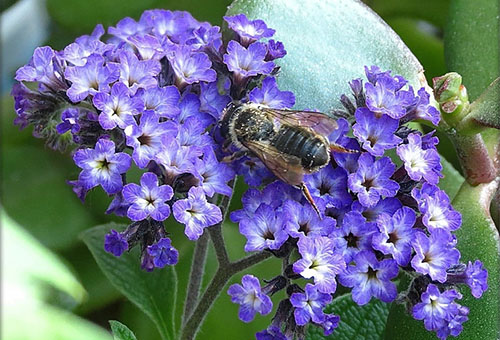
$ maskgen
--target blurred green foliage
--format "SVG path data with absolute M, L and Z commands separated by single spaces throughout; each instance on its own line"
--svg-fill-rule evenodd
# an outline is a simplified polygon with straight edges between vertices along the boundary
M 154 325 L 140 310 L 125 299 L 110 283 L 97 266 L 87 249 L 78 238 L 79 233 L 95 225 L 122 220 L 103 214 L 110 199 L 100 191 L 93 192 L 87 197 L 85 205 L 81 204 L 64 181 L 76 178 L 78 170 L 72 163 L 69 154 L 61 155 L 45 148 L 42 141 L 34 139 L 28 129 L 20 132 L 12 124 L 14 116 L 12 99 L 7 96 L 1 101 L 2 115 L 0 136 L 2 145 L 2 204 L 11 218 L 47 247 L 64 258 L 87 292 L 87 298 L 72 312 L 110 330 L 108 320 L 115 319 L 127 325 L 139 339 L 159 340 L 159 335 Z M 80 35 L 90 33 L 96 24 L 115 25 L 117 21 L 126 16 L 138 19 L 145 9 L 160 8 L 190 11 L 195 18 L 220 25 L 230 0 L 146 0 L 142 1 L 126 0 L 93 0 L 81 1 L 47 0 L 47 7 L 52 20 L 50 40 L 46 43 L 57 49 L 61 49 Z M 450 0 L 366 0 L 368 4 L 399 34 L 424 66 L 428 80 L 446 72 L 442 37 Z M 269 324 L 270 316 L 262 317 L 258 316 L 254 322 L 246 324 L 237 319 L 238 306 L 231 303 L 229 298 L 223 293 L 207 317 L 200 333 L 199 339 L 242 339 L 242 333 L 249 339 L 257 332 Z M 182 236 L 183 227 L 174 228 L 172 237 L 182 257 L 177 267 L 178 283 L 177 302 L 179 307 L 184 300 L 193 244 Z M 224 233 L 232 260 L 243 256 L 244 238 L 239 233 L 236 225 L 230 223 L 224 226 Z M 269 260 L 251 269 L 252 273 L 263 278 L 272 278 L 281 268 L 278 260 Z M 207 285 L 217 266 L 213 249 L 210 248 L 203 285 Z M 440 151 L 456 166 L 455 157 L 450 144 L 443 143 Z M 245 184 L 240 184 L 230 210 L 240 207 L 240 196 Z M 175 316 L 176 325 L 180 324 L 180 307 Z M 230 283 L 239 281 L 245 272 L 236 276 Z M 20 65 L 28 61 L 20 60 Z M 42 340 L 51 338 L 37 337 Z

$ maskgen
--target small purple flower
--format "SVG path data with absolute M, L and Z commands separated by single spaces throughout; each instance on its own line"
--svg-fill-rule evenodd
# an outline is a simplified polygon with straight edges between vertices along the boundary
M 119 63 L 120 73 L 120 81 L 128 87 L 131 95 L 135 94 L 139 88 L 148 88 L 157 86 L 158 83 L 155 77 L 160 73 L 161 67 L 159 60 L 139 60 L 135 54 L 126 50 L 122 50 L 119 55 L 120 65 Z
M 200 27 L 193 31 L 193 37 L 187 40 L 186 41 L 186 45 L 189 45 L 193 51 L 199 51 L 206 50 L 212 48 L 217 53 L 222 45 L 222 35 L 220 32 L 220 27 L 216 26 L 202 25 Z
M 224 16 L 224 20 L 228 23 L 229 28 L 236 32 L 239 35 L 242 45 L 247 46 L 251 43 L 262 38 L 268 38 L 274 35 L 275 30 L 268 28 L 263 20 L 254 20 L 250 21 L 244 14 L 239 14 L 232 17 Z
M 389 197 L 395 196 L 399 188 L 399 183 L 389 179 L 394 173 L 395 167 L 391 160 L 386 156 L 375 161 L 374 157 L 368 153 L 363 153 L 360 157 L 358 170 L 348 176 L 348 186 L 353 192 L 358 194 L 359 201 L 363 206 L 370 207 L 376 205 L 382 196 Z
M 229 287 L 228 293 L 231 297 L 231 302 L 240 304 L 239 315 L 240 321 L 249 322 L 253 320 L 257 312 L 262 315 L 266 315 L 270 313 L 272 309 L 272 301 L 266 294 L 261 291 L 261 287 L 259 281 L 255 276 L 247 274 L 242 279 L 242 285 L 238 284 L 234 284 Z
M 231 40 L 228 44 L 227 49 L 227 53 L 223 57 L 224 62 L 227 66 L 230 72 L 233 72 L 237 80 L 243 79 L 260 74 L 270 74 L 274 67 L 274 63 L 269 61 L 269 62 L 264 61 L 267 51 L 265 44 L 257 42 L 251 44 L 247 49 L 235 41 Z
M 126 201 L 131 204 L 128 210 L 127 215 L 131 220 L 136 221 L 145 220 L 148 216 L 157 221 L 164 221 L 170 214 L 170 207 L 165 202 L 169 201 L 173 196 L 173 189 L 168 185 L 158 185 L 158 178 L 154 173 L 148 172 L 143 174 L 140 181 L 141 185 L 140 186 L 134 183 L 127 184 L 123 189 L 122 193 L 125 200 Z
M 53 49 L 48 46 L 36 48 L 30 61 L 28 64 L 20 68 L 16 72 L 15 79 L 19 81 L 27 81 L 32 82 L 36 81 L 44 84 L 50 87 L 54 90 L 61 88 L 65 88 L 58 65 L 54 61 L 56 54 Z
M 247 185 L 252 186 L 260 186 L 263 180 L 271 178 L 274 176 L 268 169 L 259 159 L 255 158 L 250 158 L 245 156 L 241 158 L 235 162 L 235 169 L 238 175 L 242 175 L 244 180 Z
M 413 239 L 414 230 L 412 228 L 416 220 L 416 215 L 414 211 L 407 207 L 403 207 L 395 212 L 392 216 L 385 214 L 381 214 L 377 220 L 377 224 L 379 232 L 374 234 L 372 240 L 373 248 L 380 251 L 386 255 L 392 255 L 398 264 L 403 267 L 409 263 L 411 255 L 411 243 Z
M 436 332 L 436 334 L 439 339 L 444 340 L 450 335 L 456 337 L 462 332 L 463 328 L 462 324 L 468 320 L 469 309 L 467 307 L 463 306 L 457 304 L 458 310 L 451 318 L 451 319 L 447 321 L 443 327 L 439 328 Z
M 443 191 L 438 189 L 429 195 L 424 193 L 419 202 L 419 208 L 422 213 L 422 220 L 425 226 L 432 232 L 432 231 L 441 229 L 449 232 L 457 230 L 461 224 L 461 214 L 452 208 L 448 195 Z
M 375 85 L 369 82 L 365 83 L 366 99 L 366 106 L 373 112 L 387 115 L 394 119 L 401 119 L 406 113 L 406 107 L 412 104 L 414 100 L 413 92 L 410 87 L 410 91 L 399 91 L 401 84 L 397 79 L 387 75 L 379 75 Z
M 295 97 L 292 92 L 288 91 L 280 91 L 276 83 L 276 79 L 273 77 L 267 77 L 263 80 L 261 88 L 255 87 L 249 94 L 249 100 L 254 103 L 261 104 L 270 107 L 278 109 L 288 108 L 292 107 L 295 103 Z
M 369 222 L 376 222 L 377 218 L 382 214 L 388 214 L 392 216 L 396 211 L 402 207 L 401 202 L 397 198 L 389 197 L 379 201 L 375 206 L 369 208 L 365 207 L 358 202 L 360 201 L 354 201 L 351 206 L 352 210 L 360 212 L 366 219 Z
M 171 241 L 169 237 L 161 239 L 156 243 L 147 247 L 147 251 L 149 255 L 153 258 L 153 262 L 154 266 L 158 268 L 162 268 L 168 265 L 173 265 L 177 264 L 179 255 L 177 250 L 171 245 Z
M 98 92 L 109 93 L 109 84 L 114 82 L 119 79 L 120 72 L 118 64 L 114 63 L 108 63 L 104 65 L 105 60 L 101 55 L 93 54 L 87 58 L 87 63 L 83 66 L 75 66 L 66 68 L 65 77 L 72 82 L 71 87 L 66 92 L 71 101 L 75 102 L 79 102 L 86 98 L 89 94 L 94 95 Z
M 127 240 L 123 234 L 118 232 L 115 230 L 111 230 L 110 233 L 105 235 L 105 242 L 104 247 L 105 251 L 114 255 L 118 257 L 122 255 L 126 251 L 129 249 Z
M 81 36 L 75 40 L 75 42 L 70 44 L 62 50 L 61 57 L 64 58 L 67 62 L 77 66 L 81 66 L 85 65 L 88 56 L 92 54 L 96 54 L 103 55 L 109 51 L 114 49 L 114 44 L 106 44 L 99 40 L 104 33 L 104 29 L 102 25 L 98 24 L 95 28 L 91 35 L 85 35 Z
M 451 266 L 457 264 L 460 257 L 459 251 L 451 246 L 450 245 L 451 234 L 445 230 L 437 229 L 431 233 L 429 238 L 422 232 L 415 232 L 415 238 L 412 245 L 416 253 L 411 261 L 412 266 L 418 273 L 427 274 L 433 279 L 442 283 L 446 281 L 447 275 L 446 270 Z
M 297 325 L 302 326 L 306 325 L 311 320 L 315 323 L 320 324 L 324 322 L 326 317 L 323 310 L 326 305 L 331 302 L 332 298 L 330 294 L 319 291 L 317 286 L 308 283 L 306 284 L 304 293 L 293 293 L 290 297 L 290 301 L 294 308 L 294 315 Z
M 432 284 L 429 284 L 426 291 L 421 296 L 421 302 L 414 306 L 412 312 L 413 317 L 418 320 L 424 320 L 424 325 L 426 329 L 430 331 L 437 330 L 446 325 L 447 321 L 452 319 L 452 317 L 458 313 L 458 305 L 453 301 L 456 299 L 461 299 L 462 295 L 454 289 L 445 290 L 442 294 L 436 285 Z
M 375 223 L 366 222 L 365 218 L 358 211 L 350 211 L 345 214 L 340 225 L 340 228 L 337 228 L 333 231 L 332 236 L 335 246 L 337 252 L 341 252 L 346 263 L 350 263 L 356 254 L 363 250 L 371 250 L 372 242 L 372 236 L 376 231 L 376 227 Z
M 465 283 L 470 287 L 472 295 L 476 298 L 480 298 L 484 291 L 488 290 L 488 272 L 483 266 L 483 262 L 477 260 L 473 263 L 469 261 L 465 272 L 466 278 Z
M 329 236 L 333 231 L 336 225 L 336 221 L 330 217 L 324 217 L 321 219 L 309 203 L 305 205 L 303 205 L 296 201 L 292 200 L 288 200 L 282 205 L 283 212 L 288 213 L 289 219 L 286 225 L 286 230 L 291 237 L 298 238 L 306 237 Z
M 160 60 L 166 54 L 159 38 L 150 34 L 146 34 L 141 36 L 130 36 L 127 40 L 137 51 L 139 55 L 141 60 L 149 60 L 153 59 L 156 60 Z
M 122 83 L 118 82 L 113 85 L 110 94 L 103 92 L 96 93 L 93 99 L 94 106 L 102 112 L 99 115 L 99 122 L 102 127 L 107 130 L 113 129 L 117 126 L 123 129 L 130 125 L 136 124 L 133 116 L 138 114 L 143 108 L 143 103 L 138 97 L 130 98 L 129 89 Z
M 68 108 L 62 112 L 61 117 L 62 122 L 57 125 L 56 129 L 59 134 L 63 134 L 67 132 L 67 131 L 71 131 L 72 134 L 77 134 L 80 130 L 80 126 L 78 122 L 80 110 L 76 108 Z
M 275 250 L 279 249 L 288 238 L 288 235 L 284 228 L 286 219 L 285 215 L 277 212 L 273 208 L 266 204 L 261 204 L 257 209 L 252 219 L 244 219 L 240 221 L 239 226 L 240 233 L 244 235 L 247 239 L 247 242 L 245 246 L 245 251 L 249 252 L 254 251 L 260 251 L 266 249 L 270 249 Z
M 232 189 L 226 183 L 235 176 L 234 171 L 226 164 L 218 161 L 212 147 L 207 147 L 203 149 L 203 160 L 197 159 L 195 164 L 200 180 L 200 185 L 208 197 L 212 197 L 216 193 L 222 194 L 228 196 L 232 194 Z
M 279 327 L 272 325 L 271 326 L 264 330 L 260 332 L 256 333 L 256 340 L 291 340 L 291 338 L 284 335 Z
M 284 57 L 287 53 L 282 42 L 273 40 L 274 39 L 270 39 L 267 44 L 267 54 L 265 59 L 266 61 L 270 61 Z
M 188 120 L 194 117 L 198 120 L 201 126 L 207 127 L 213 122 L 213 118 L 208 114 L 200 111 L 201 107 L 200 99 L 197 95 L 190 93 L 184 92 L 182 100 L 179 104 L 180 112 L 177 116 L 171 117 L 180 124 L 184 124 Z M 203 87 L 204 83 L 200 83 L 200 87 Z
M 394 135 L 399 126 L 398 120 L 393 119 L 386 115 L 377 115 L 366 108 L 358 108 L 355 113 L 356 123 L 353 127 L 353 133 L 362 144 L 363 148 L 375 156 L 382 156 L 386 149 L 390 149 L 395 147 L 401 142 L 400 138 Z
M 427 149 L 423 149 L 422 144 L 422 139 L 420 135 L 415 133 L 408 135 L 408 144 L 401 145 L 397 147 L 397 154 L 403 162 L 408 175 L 412 180 L 419 181 L 423 178 L 428 182 L 432 184 L 437 184 L 439 180 L 439 177 L 442 177 L 441 173 L 442 167 L 440 163 L 440 157 L 436 149 L 432 148 Z
M 351 204 L 352 198 L 347 189 L 347 172 L 341 167 L 334 168 L 330 165 L 328 165 L 319 171 L 313 174 L 305 176 L 305 181 L 313 196 L 322 198 L 326 204 L 338 208 Z
M 157 87 L 148 88 L 147 90 L 139 89 L 136 94 L 137 97 L 141 98 L 144 104 L 144 108 L 145 112 L 152 111 L 162 117 L 173 118 L 177 116 L 180 112 L 178 105 L 180 97 L 179 90 L 175 86 Z
M 203 234 L 204 228 L 214 225 L 222 221 L 222 214 L 219 207 L 211 203 L 207 202 L 205 194 L 202 188 L 198 187 L 191 187 L 188 193 L 188 198 L 176 201 L 172 207 L 174 217 L 179 222 L 185 224 L 185 235 L 191 240 L 196 240 Z
M 211 68 L 212 64 L 207 54 L 202 52 L 192 52 L 191 48 L 187 46 L 178 46 L 167 54 L 167 57 L 176 75 L 176 84 L 179 88 L 183 88 L 186 85 L 196 83 L 201 81 L 212 82 L 216 80 L 216 72 Z
M 298 250 L 302 258 L 293 264 L 293 268 L 294 272 L 299 274 L 306 279 L 314 278 L 315 285 L 320 292 L 325 293 L 334 293 L 336 289 L 337 285 L 335 277 L 345 269 L 345 263 L 343 257 L 337 252 L 334 253 L 334 244 L 331 239 L 324 237 L 301 237 L 298 242 Z
M 121 152 L 115 154 L 115 145 L 113 141 L 107 140 L 102 138 L 98 140 L 94 149 L 87 148 L 78 150 L 75 154 L 73 158 L 76 165 L 83 169 L 79 176 L 78 180 L 85 190 L 87 191 L 100 184 L 108 194 L 114 194 L 121 191 L 123 184 L 121 174 L 125 173 L 129 168 L 131 163 L 131 158 L 128 154 Z
M 418 90 L 418 96 L 413 106 L 409 108 L 409 112 L 405 120 L 416 119 L 423 119 L 432 122 L 436 127 L 439 123 L 441 118 L 440 111 L 430 104 L 430 96 L 423 87 Z
M 162 141 L 162 137 L 167 134 L 174 136 L 177 134 L 177 127 L 175 123 L 169 122 L 159 122 L 160 117 L 152 111 L 142 113 L 138 127 L 135 123 L 125 128 L 126 144 L 134 149 L 132 157 L 137 165 L 141 168 L 146 167 L 150 160 L 154 159 L 155 156 L 160 153 L 163 147 Z
M 343 273 L 339 275 L 339 282 L 346 287 L 352 287 L 352 299 L 359 305 L 367 304 L 371 299 L 371 297 L 375 297 L 386 303 L 390 303 L 396 298 L 397 294 L 396 285 L 390 280 L 395 278 L 398 274 L 399 268 L 395 260 L 391 259 L 386 259 L 378 261 L 375 255 L 372 251 L 366 250 L 357 254 L 354 258 L 355 265 L 351 265 L 347 266 L 347 270 Z
M 328 336 L 332 334 L 334 330 L 335 329 L 339 326 L 340 318 L 339 316 L 332 314 L 325 314 L 325 319 L 322 323 L 321 325 L 323 328 L 324 332 L 324 336 Z
M 195 168 L 194 163 L 197 155 L 193 154 L 182 149 L 177 140 L 168 134 L 164 134 L 162 151 L 155 155 L 154 159 L 162 168 L 168 176 L 172 178 L 183 173 L 195 173 Z
M 130 17 L 127 17 L 122 19 L 117 23 L 116 27 L 108 27 L 108 33 L 117 37 L 123 40 L 127 40 L 128 37 L 133 36 L 137 34 L 142 35 L 151 28 L 147 27 L 143 22 L 138 23 Z
M 217 82 L 207 83 L 202 82 L 200 85 L 200 110 L 209 114 L 218 121 L 223 110 L 231 100 L 230 96 L 220 94 L 217 86 Z

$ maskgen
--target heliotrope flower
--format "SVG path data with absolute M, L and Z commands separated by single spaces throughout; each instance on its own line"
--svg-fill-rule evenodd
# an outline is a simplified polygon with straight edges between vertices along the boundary
M 403 267 L 409 263 L 411 255 L 411 243 L 413 239 L 414 229 L 412 228 L 416 220 L 416 215 L 414 211 L 407 207 L 403 207 L 395 212 L 392 216 L 386 214 L 382 214 L 378 217 L 377 222 L 378 232 L 373 235 L 372 242 L 373 248 L 380 251 L 386 255 L 392 255 L 398 264 Z
M 358 194 L 359 203 L 367 207 L 371 207 L 377 204 L 382 196 L 389 197 L 395 196 L 399 187 L 398 183 L 390 179 L 390 178 L 394 172 L 395 167 L 391 160 L 387 157 L 384 157 L 377 160 L 371 155 L 368 153 L 363 153 L 359 158 L 359 166 L 357 171 L 348 176 L 348 187 L 354 192 Z
M 228 23 L 229 28 L 236 32 L 239 35 L 242 45 L 247 46 L 251 43 L 262 38 L 267 38 L 273 36 L 275 32 L 275 30 L 268 28 L 264 21 L 259 19 L 250 21 L 244 14 L 238 14 L 238 15 L 227 17 L 229 16 L 224 16 L 224 20 Z
M 107 130 L 113 129 L 117 126 L 123 129 L 130 125 L 136 124 L 133 116 L 139 114 L 142 110 L 144 105 L 141 99 L 137 97 L 131 98 L 128 87 L 122 83 L 118 82 L 113 85 L 110 94 L 103 92 L 96 93 L 93 99 L 93 103 L 101 112 L 99 115 L 99 122 L 102 127 Z
M 240 233 L 244 235 L 247 239 L 247 243 L 245 245 L 245 251 L 249 252 L 267 249 L 275 250 L 279 249 L 288 238 L 288 235 L 285 229 L 286 215 L 278 213 L 270 206 L 266 204 L 261 204 L 255 212 L 252 219 L 244 219 L 240 221 L 239 226 Z
M 461 214 L 452 208 L 448 195 L 443 191 L 436 188 L 433 193 L 427 194 L 424 193 L 419 201 L 419 208 L 422 213 L 422 220 L 425 226 L 431 231 L 441 229 L 449 232 L 457 230 L 461 224 Z
M 200 110 L 209 114 L 214 118 L 218 120 L 220 117 L 223 110 L 231 100 L 231 97 L 219 93 L 217 82 L 213 82 L 209 83 L 200 83 Z M 202 114 L 199 115 L 202 116 Z
M 457 264 L 460 257 L 460 254 L 458 250 L 450 246 L 450 233 L 441 229 L 437 229 L 430 233 L 428 238 L 423 232 L 419 231 L 415 233 L 415 238 L 412 245 L 416 253 L 411 261 L 412 266 L 418 273 L 427 274 L 433 279 L 442 283 L 446 281 L 446 270 L 452 265 Z
M 282 208 L 284 212 L 288 212 L 290 219 L 286 224 L 286 230 L 290 236 L 295 238 L 323 236 L 330 236 L 336 225 L 336 221 L 330 217 L 324 217 L 321 219 L 309 203 L 303 205 L 296 201 L 288 200 L 283 204 Z
M 333 168 L 330 164 L 318 171 L 318 172 L 305 176 L 305 182 L 313 196 L 322 198 L 326 205 L 330 205 L 337 208 L 351 204 L 352 198 L 347 189 L 347 173 L 342 167 Z
M 372 243 L 372 236 L 376 231 L 376 227 L 375 223 L 366 222 L 366 220 L 358 211 L 349 211 L 343 216 L 342 223 L 340 223 L 340 228 L 335 228 L 331 236 L 335 245 L 337 252 L 341 253 L 346 263 L 351 262 L 355 255 L 361 251 L 371 249 Z
M 162 141 L 165 134 L 169 134 L 173 136 L 177 135 L 177 125 L 171 122 L 159 122 L 160 117 L 155 113 L 151 111 L 142 114 L 141 116 L 139 125 L 133 124 L 127 126 L 124 131 L 126 136 L 126 144 L 134 149 L 132 157 L 137 165 L 141 168 L 146 167 L 150 160 L 154 159 L 155 155 L 159 154 L 163 147 Z
M 364 250 L 355 255 L 354 259 L 355 265 L 348 265 L 346 271 L 339 275 L 339 282 L 346 287 L 352 287 L 352 299 L 359 305 L 363 305 L 369 302 L 371 297 L 375 297 L 386 303 L 392 302 L 396 298 L 397 294 L 396 286 L 391 280 L 395 278 L 398 274 L 399 268 L 395 260 L 391 259 L 378 260 L 373 252 L 368 250 Z
M 323 309 L 332 299 L 331 295 L 320 291 L 317 286 L 308 283 L 306 284 L 304 293 L 293 293 L 290 297 L 291 304 L 295 307 L 294 311 L 294 315 L 297 325 L 302 326 L 307 324 L 311 320 L 316 323 L 322 324 L 326 317 L 323 311 Z
M 476 298 L 480 298 L 484 291 L 488 290 L 488 274 L 487 270 L 483 266 L 483 262 L 477 260 L 473 263 L 469 261 L 465 272 L 466 278 L 465 283 L 470 287 L 472 295 Z
M 389 197 L 379 201 L 375 206 L 369 208 L 364 206 L 358 201 L 354 201 L 351 206 L 351 210 L 360 212 L 365 219 L 369 222 L 376 222 L 377 218 L 382 214 L 387 214 L 392 216 L 396 211 L 402 207 L 402 204 L 397 198 Z
M 407 136 L 408 144 L 404 144 L 397 147 L 396 151 L 398 155 L 404 163 L 404 165 L 409 177 L 413 180 L 418 181 L 424 179 L 431 184 L 437 184 L 439 180 L 439 177 L 442 177 L 441 173 L 442 167 L 440 163 L 440 158 L 437 150 L 433 148 L 423 149 L 422 144 L 422 139 L 420 135 L 416 133 L 412 133 Z
M 214 225 L 222 221 L 222 214 L 219 207 L 207 201 L 203 188 L 197 187 L 193 187 L 189 190 L 187 199 L 177 200 L 172 207 L 174 217 L 179 222 L 185 224 L 185 235 L 191 240 L 196 240 L 203 234 L 204 228 Z
M 324 237 L 301 237 L 298 242 L 298 250 L 302 258 L 293 264 L 293 268 L 294 272 L 299 274 L 306 279 L 314 278 L 315 287 L 322 293 L 334 293 L 337 285 L 335 277 L 344 270 L 345 266 L 344 260 L 340 254 L 334 251 L 334 244 L 331 239 Z
M 177 250 L 171 245 L 171 241 L 169 237 L 160 239 L 157 243 L 152 245 L 148 246 L 147 251 L 149 255 L 153 258 L 153 262 L 154 266 L 158 268 L 162 268 L 168 265 L 173 265 L 177 264 L 179 255 Z
M 115 256 L 119 257 L 123 253 L 129 249 L 127 240 L 123 234 L 118 232 L 115 230 L 111 230 L 105 237 L 104 249 Z
M 263 315 L 269 314 L 272 309 L 272 301 L 262 290 L 258 279 L 252 275 L 245 275 L 242 279 L 242 284 L 234 284 L 230 286 L 227 292 L 231 297 L 231 302 L 240 304 L 239 315 L 240 321 L 249 322 L 253 320 L 257 312 Z
M 179 90 L 174 86 L 157 87 L 148 88 L 147 90 L 143 89 L 139 89 L 136 94 L 137 97 L 141 98 L 144 105 L 144 112 L 152 111 L 162 117 L 173 118 L 177 116 L 180 112 L 178 105 L 180 97 Z
M 406 107 L 412 104 L 414 100 L 413 90 L 409 91 L 399 90 L 404 83 L 388 75 L 378 75 L 376 81 L 375 85 L 370 82 L 365 83 L 366 97 L 366 106 L 373 112 L 386 115 L 394 119 L 401 119 L 406 113 Z
M 270 74 L 274 67 L 274 63 L 269 61 L 264 61 L 267 51 L 265 44 L 258 42 L 253 43 L 246 48 L 235 41 L 229 41 L 227 48 L 227 54 L 224 54 L 223 59 L 229 70 L 229 71 L 234 73 L 236 79 L 242 79 L 260 74 Z
M 226 183 L 234 177 L 234 172 L 227 164 L 219 162 L 212 148 L 207 147 L 203 149 L 203 160 L 197 159 L 195 164 L 200 181 L 199 186 L 202 187 L 207 196 L 211 197 L 216 193 L 222 194 L 228 196 L 232 194 L 232 189 Z
M 363 143 L 362 147 L 373 155 L 376 156 L 382 156 L 386 149 L 391 149 L 398 145 L 402 140 L 394 134 L 398 128 L 399 124 L 397 120 L 393 119 L 386 115 L 378 116 L 366 108 L 358 108 L 355 113 L 356 122 L 353 127 L 353 134 Z
M 261 88 L 255 87 L 249 94 L 249 99 L 251 102 L 261 104 L 270 107 L 278 109 L 288 108 L 292 107 L 295 103 L 295 97 L 292 92 L 288 91 L 281 91 L 279 90 L 274 77 L 268 77 L 263 80 Z
M 456 299 L 461 299 L 462 295 L 454 289 L 449 289 L 441 293 L 437 286 L 433 284 L 429 284 L 426 291 L 422 294 L 421 299 L 422 302 L 418 303 L 413 307 L 412 312 L 413 317 L 418 320 L 424 320 L 424 325 L 427 330 L 431 331 L 435 331 L 445 326 L 447 322 L 451 320 L 454 315 L 458 314 L 458 306 L 460 306 L 453 301 Z
M 284 57 L 287 53 L 282 42 L 278 41 L 273 40 L 275 39 L 270 39 L 267 44 L 267 54 L 265 60 L 268 61 L 272 61 L 272 60 Z
M 202 52 L 192 52 L 191 48 L 187 46 L 184 46 L 175 48 L 166 55 L 176 75 L 176 85 L 181 88 L 188 84 L 191 84 L 202 81 L 208 82 L 212 82 L 216 80 L 216 72 L 211 68 L 212 64 L 207 54 Z
M 39 82 L 55 90 L 65 90 L 66 86 L 62 80 L 62 74 L 60 74 L 61 69 L 55 61 L 57 57 L 53 49 L 47 46 L 36 48 L 30 61 L 27 65 L 23 66 L 16 71 L 15 79 L 19 81 Z
M 66 68 L 64 75 L 71 83 L 71 87 L 66 92 L 71 101 L 75 102 L 79 102 L 85 99 L 89 94 L 94 95 L 98 92 L 109 93 L 109 85 L 119 79 L 120 71 L 118 64 L 114 63 L 105 63 L 105 59 L 101 55 L 93 54 L 87 58 L 87 63 L 83 66 L 75 66 Z
M 156 221 L 164 221 L 170 214 L 170 207 L 165 203 L 173 197 L 173 189 L 168 185 L 158 185 L 158 178 L 154 173 L 148 172 L 143 174 L 140 181 L 141 185 L 140 186 L 134 183 L 127 184 L 123 189 L 122 193 L 125 200 L 132 205 L 128 208 L 127 216 L 134 221 L 141 221 L 149 216 Z
M 67 132 L 67 131 L 71 131 L 72 134 L 76 134 L 80 129 L 80 125 L 78 124 L 78 120 L 80 112 L 78 108 L 68 108 L 62 112 L 61 117 L 62 122 L 57 125 L 56 129 L 59 134 L 63 134 Z
M 119 57 L 120 81 L 128 87 L 131 95 L 135 94 L 139 88 L 145 88 L 156 87 L 158 83 L 156 77 L 160 72 L 161 66 L 158 60 L 139 60 L 137 56 L 133 53 L 127 50 L 119 52 Z
M 121 191 L 123 184 L 121 174 L 125 173 L 129 168 L 131 163 L 131 158 L 128 154 L 121 152 L 115 154 L 115 145 L 113 141 L 103 139 L 99 139 L 96 144 L 95 149 L 88 148 L 78 150 L 73 157 L 76 165 L 83 169 L 79 176 L 79 184 L 87 191 L 100 184 L 108 194 L 114 194 Z

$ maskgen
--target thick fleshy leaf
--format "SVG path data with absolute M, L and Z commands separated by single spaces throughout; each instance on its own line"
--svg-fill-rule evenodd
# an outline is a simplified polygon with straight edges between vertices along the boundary
M 471 295 L 468 287 L 462 287 L 461 291 L 464 296 L 460 303 L 470 308 L 469 319 L 464 325 L 464 330 L 458 338 L 463 340 L 474 339 L 496 339 L 500 333 L 500 285 L 500 248 L 498 231 L 486 210 L 490 206 L 487 202 L 494 192 L 495 183 L 478 185 L 474 187 L 465 181 L 452 202 L 453 206 L 462 213 L 462 226 L 456 233 L 458 240 L 458 247 L 461 253 L 461 261 L 466 263 L 480 259 L 488 270 L 488 280 L 489 288 L 480 299 L 476 299 Z M 399 338 L 403 339 L 426 340 L 436 339 L 435 334 L 424 330 L 423 322 L 414 320 L 406 313 L 401 305 L 393 304 L 390 311 L 387 325 L 385 339 L 394 339 Z M 409 283 L 401 281 L 403 290 Z
M 480 97 L 471 104 L 470 108 L 470 112 L 465 118 L 463 124 L 467 124 L 471 122 L 480 125 L 500 129 L 500 76 L 482 93 Z
M 325 313 L 332 313 L 340 316 L 340 321 L 339 325 L 330 336 L 324 336 L 322 328 L 309 326 L 306 340 L 319 340 L 323 339 L 334 340 L 348 340 L 352 339 L 367 340 L 376 340 L 380 339 L 384 330 L 389 309 L 389 305 L 378 300 L 373 299 L 367 305 L 361 306 L 357 305 L 352 299 L 350 294 L 345 294 L 334 299 L 332 303 L 325 309 Z
M 104 249 L 104 236 L 110 229 L 123 230 L 124 226 L 113 224 L 108 224 L 90 229 L 82 234 L 83 240 L 90 250 L 99 266 L 104 273 L 114 286 L 153 320 L 157 326 L 163 340 L 171 340 L 175 339 L 175 329 L 174 314 L 176 305 L 177 287 L 176 271 L 170 266 L 150 272 L 143 271 L 140 267 L 140 255 L 136 249 L 130 252 L 126 252 L 122 256 L 118 258 L 108 253 Z
M 364 65 L 377 65 L 383 69 L 392 70 L 394 74 L 399 74 L 408 79 L 415 88 L 420 88 L 423 69 L 416 58 L 392 29 L 376 14 L 359 0 L 312 0 L 308 1 L 294 0 L 235 0 L 228 10 L 227 15 L 243 13 L 252 19 L 263 19 L 270 28 L 276 29 L 275 39 L 283 42 L 288 54 L 277 62 L 282 68 L 277 84 L 283 89 L 293 91 L 296 96 L 296 108 L 300 109 L 309 108 L 327 112 L 340 106 L 339 98 L 342 93 L 351 93 L 347 81 L 364 76 Z
M 444 37 L 446 62 L 449 70 L 461 74 L 463 78 L 463 83 L 466 87 L 471 101 L 476 99 L 488 86 L 493 80 L 500 76 L 500 65 L 498 61 L 500 57 L 500 23 L 498 19 L 500 4 L 498 0 L 455 0 L 450 2 L 447 24 Z
M 115 340 L 137 340 L 137 339 L 133 332 L 125 325 L 119 322 L 114 320 L 109 321 L 114 339 Z

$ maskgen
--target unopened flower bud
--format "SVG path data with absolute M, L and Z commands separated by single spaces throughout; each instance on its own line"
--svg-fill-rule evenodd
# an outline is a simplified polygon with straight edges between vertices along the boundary
M 442 112 L 453 115 L 445 115 L 444 117 L 447 122 L 453 125 L 461 119 L 467 112 L 466 108 L 469 106 L 467 91 L 464 85 L 462 85 L 462 77 L 458 73 L 452 72 L 439 77 L 433 78 L 433 84 L 434 94 L 436 99 L 440 105 Z

